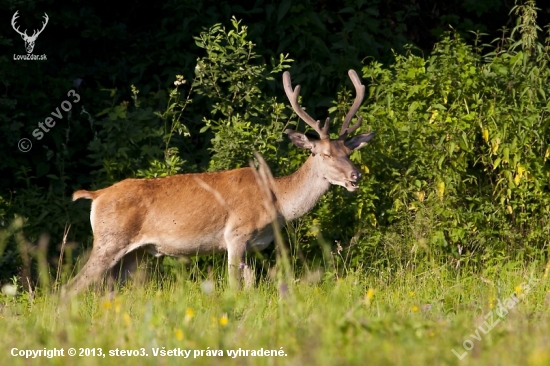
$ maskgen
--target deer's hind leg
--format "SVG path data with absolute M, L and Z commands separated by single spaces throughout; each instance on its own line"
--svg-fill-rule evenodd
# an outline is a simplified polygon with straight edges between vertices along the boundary
M 97 282 L 101 279 L 103 275 L 119 262 L 127 253 L 128 245 L 116 245 L 115 240 L 111 241 L 103 239 L 103 243 L 107 242 L 107 244 L 100 245 L 102 244 L 95 242 L 90 256 L 87 262 L 77 275 L 62 288 L 61 295 L 74 295 L 85 289 L 92 284 Z

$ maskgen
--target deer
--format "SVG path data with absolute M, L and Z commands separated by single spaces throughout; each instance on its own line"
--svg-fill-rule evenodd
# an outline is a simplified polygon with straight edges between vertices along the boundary
M 19 31 L 19 27 L 16 28 L 16 21 L 19 16 L 17 10 L 13 16 L 11 22 L 12 28 L 19 34 L 20 34 L 25 43 L 26 53 L 32 53 L 34 48 L 37 37 L 40 35 L 45 28 L 48 22 L 49 18 L 46 13 L 44 14 L 45 22 L 42 22 L 42 29 L 38 30 L 34 30 L 32 36 L 27 36 L 27 31 L 23 32 Z
M 262 202 L 265 196 L 252 166 L 233 170 L 175 175 L 159 178 L 126 179 L 106 188 L 95 191 L 79 190 L 73 193 L 73 201 L 84 198 L 92 200 L 90 218 L 94 239 L 90 257 L 78 274 L 62 290 L 62 294 L 76 294 L 107 274 L 113 278 L 119 268 L 117 281 L 124 280 L 132 275 L 143 255 L 164 256 L 192 256 L 227 252 L 229 287 L 239 289 L 245 252 L 264 249 L 274 240 L 273 216 Z M 349 137 L 361 125 L 362 117 L 358 118 L 354 125 L 348 126 L 363 101 L 365 89 L 354 69 L 347 72 L 356 90 L 355 100 L 344 120 L 337 140 L 329 137 L 329 117 L 323 126 L 303 110 L 298 103 L 300 85 L 293 90 L 289 71 L 283 72 L 283 86 L 294 112 L 319 135 L 318 139 L 292 129 L 284 130 L 296 147 L 310 151 L 310 155 L 300 168 L 292 174 L 272 179 L 266 183 L 278 221 L 282 223 L 296 219 L 309 212 L 331 185 L 338 185 L 353 193 L 358 189 L 362 174 L 350 160 L 351 152 L 361 148 L 374 137 L 374 132 L 364 133 Z

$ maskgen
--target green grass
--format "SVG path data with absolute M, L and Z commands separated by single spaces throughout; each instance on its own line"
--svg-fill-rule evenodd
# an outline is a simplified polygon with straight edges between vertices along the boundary
M 204 293 L 201 281 L 190 280 L 184 275 L 151 281 L 144 285 L 131 284 L 118 292 L 113 298 L 102 292 L 89 291 L 66 303 L 60 303 L 54 293 L 37 294 L 31 302 L 26 295 L 12 296 L 0 295 L 0 352 L 2 364 L 19 365 L 150 365 L 189 364 L 272 365 L 505 365 L 546 365 L 550 363 L 550 288 L 543 264 L 533 264 L 528 267 L 514 263 L 472 274 L 465 270 L 457 271 L 447 266 L 388 274 L 367 275 L 363 272 L 352 272 L 341 278 L 326 275 L 321 282 L 309 283 L 304 280 L 287 284 L 287 290 L 281 290 L 280 280 L 261 279 L 255 289 L 233 292 L 227 289 L 221 275 L 216 275 L 215 288 L 211 294 Z M 66 356 L 69 348 L 101 348 L 103 353 L 116 350 L 143 350 L 149 357 L 93 356 L 26 359 L 9 355 L 13 347 L 21 349 L 63 348 Z M 486 334 L 478 330 L 481 341 L 473 340 L 473 349 L 460 361 L 451 350 L 464 353 L 463 342 L 472 337 L 486 314 L 498 307 L 498 299 L 508 299 L 515 292 L 524 298 Z M 204 356 L 186 360 L 169 357 L 153 356 L 152 348 L 204 350 Z M 227 350 L 283 350 L 286 356 L 274 357 L 227 357 Z M 517 288 L 524 280 L 523 275 L 541 280 L 530 290 Z M 206 350 L 221 350 L 225 356 L 206 356 Z

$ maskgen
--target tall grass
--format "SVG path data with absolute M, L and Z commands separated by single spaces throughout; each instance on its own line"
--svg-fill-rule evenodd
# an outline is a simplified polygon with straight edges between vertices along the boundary
M 549 332 L 550 294 L 546 266 L 540 261 L 527 266 L 513 262 L 499 268 L 489 268 L 476 275 L 446 266 L 420 265 L 412 272 L 402 268 L 391 276 L 370 274 L 366 271 L 347 272 L 344 277 L 324 276 L 323 280 L 309 282 L 307 275 L 294 278 L 291 292 L 276 277 L 262 276 L 253 290 L 235 292 L 227 289 L 223 265 L 218 266 L 206 277 L 199 279 L 189 271 L 173 271 L 171 276 L 158 275 L 146 284 L 129 283 L 114 295 L 100 291 L 89 291 L 68 302 L 60 302 L 56 294 L 42 290 L 32 301 L 22 292 L 12 296 L 1 294 L 0 323 L 0 352 L 2 364 L 25 365 L 175 364 L 185 362 L 169 357 L 153 356 L 153 349 L 182 349 L 204 351 L 204 356 L 192 360 L 193 364 L 275 365 L 338 365 L 342 364 L 373 365 L 399 364 L 403 365 L 506 364 L 546 365 L 550 360 Z M 540 280 L 508 314 L 486 334 L 479 332 L 481 338 L 460 362 L 453 352 L 464 353 L 463 343 L 486 320 L 485 315 L 514 294 L 522 296 L 521 283 L 526 281 L 524 275 Z M 21 350 L 63 348 L 66 357 L 29 359 L 9 355 L 13 347 Z M 283 350 L 286 356 L 268 357 L 246 356 L 231 358 L 227 350 Z M 66 353 L 70 347 L 78 348 L 100 348 L 106 357 L 82 356 L 68 357 Z M 149 356 L 124 357 L 107 355 L 114 350 L 141 350 Z M 206 356 L 207 350 L 221 350 L 225 356 Z

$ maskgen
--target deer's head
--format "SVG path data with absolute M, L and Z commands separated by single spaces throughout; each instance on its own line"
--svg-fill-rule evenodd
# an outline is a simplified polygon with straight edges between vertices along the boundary
M 358 189 L 358 183 L 362 177 L 361 173 L 353 164 L 349 158 L 352 151 L 359 149 L 374 137 L 375 133 L 364 133 L 348 138 L 360 125 L 362 121 L 361 116 L 353 126 L 349 127 L 351 121 L 363 101 L 365 90 L 355 70 L 349 70 L 349 75 L 356 89 L 356 98 L 350 110 L 346 116 L 337 139 L 330 139 L 328 131 L 330 118 L 327 118 L 323 127 L 320 126 L 320 121 L 316 121 L 299 106 L 298 99 L 300 88 L 299 84 L 294 90 L 292 87 L 290 74 L 287 70 L 283 75 L 283 83 L 286 94 L 294 110 L 298 116 L 318 133 L 319 139 L 312 138 L 300 132 L 289 129 L 285 130 L 296 147 L 310 150 L 312 155 L 309 159 L 313 159 L 315 168 L 321 178 L 325 179 L 332 184 L 345 187 L 348 191 L 352 192 Z
M 11 24 L 14 30 L 19 34 L 20 34 L 25 43 L 25 47 L 28 54 L 32 53 L 37 38 L 47 25 L 49 19 L 46 13 L 45 13 L 44 17 L 46 22 L 43 22 L 42 29 L 38 30 L 34 30 L 31 36 L 26 35 L 26 30 L 23 32 L 19 31 L 19 26 L 16 27 L 16 20 L 19 16 L 17 10 L 12 18 Z

